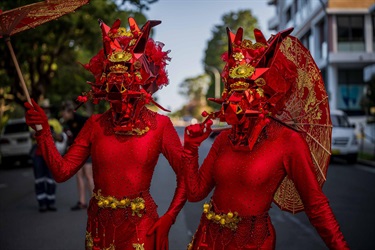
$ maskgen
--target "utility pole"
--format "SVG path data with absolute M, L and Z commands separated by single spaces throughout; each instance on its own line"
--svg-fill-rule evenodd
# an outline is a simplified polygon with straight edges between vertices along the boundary
M 215 91 L 215 98 L 220 98 L 221 94 L 220 96 L 220 74 L 217 68 L 215 67 L 206 65 L 205 68 L 207 70 L 211 71 L 214 75 Z

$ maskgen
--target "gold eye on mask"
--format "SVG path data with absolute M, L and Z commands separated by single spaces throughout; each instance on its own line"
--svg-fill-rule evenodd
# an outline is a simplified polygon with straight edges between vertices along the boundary
M 253 75 L 255 71 L 255 68 L 252 66 L 248 64 L 243 64 L 245 65 L 239 65 L 234 67 L 230 69 L 229 74 L 230 77 L 233 78 L 247 78 Z
M 266 81 L 262 78 L 257 78 L 259 79 L 256 79 L 254 83 L 259 87 L 261 87 L 265 85 L 266 85 Z
M 115 51 L 109 56 L 108 60 L 112 62 L 125 62 L 129 61 L 132 57 L 132 54 L 128 52 L 124 51 Z
M 241 107 L 239 106 L 237 106 L 236 114 L 239 114 L 243 111 Z

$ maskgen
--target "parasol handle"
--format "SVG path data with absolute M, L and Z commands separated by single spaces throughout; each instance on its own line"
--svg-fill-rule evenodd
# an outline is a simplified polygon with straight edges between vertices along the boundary
M 12 59 L 15 65 L 17 73 L 19 77 L 21 84 L 21 86 L 28 102 L 32 105 L 31 99 L 27 88 L 25 82 L 20 68 L 16 57 L 12 46 L 10 41 L 10 37 L 8 36 L 9 37 L 5 37 L 5 41 L 8 47 L 11 54 Z M 36 130 L 38 131 L 42 130 L 42 125 L 38 124 L 36 124 Z

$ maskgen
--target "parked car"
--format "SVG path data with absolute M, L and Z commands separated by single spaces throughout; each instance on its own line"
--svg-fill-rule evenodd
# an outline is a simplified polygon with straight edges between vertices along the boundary
M 356 163 L 358 158 L 359 146 L 355 132 L 355 125 L 351 124 L 350 123 L 346 113 L 341 110 L 331 110 L 331 118 L 333 127 L 332 132 L 332 157 L 340 157 L 346 159 L 348 163 Z
M 24 117 L 19 119 L 10 119 L 4 127 L 1 133 L 0 138 L 0 155 L 1 163 L 3 164 L 16 162 L 21 160 L 25 160 L 30 161 L 30 152 L 32 148 L 32 140 L 30 136 L 30 132 L 29 127 L 26 123 Z

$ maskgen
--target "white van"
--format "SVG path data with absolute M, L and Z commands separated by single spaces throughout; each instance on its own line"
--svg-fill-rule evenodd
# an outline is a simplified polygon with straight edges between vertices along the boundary
M 5 163 L 9 162 L 9 163 L 23 159 L 29 160 L 30 156 L 30 152 L 32 147 L 32 141 L 30 132 L 29 127 L 26 123 L 24 118 L 20 118 L 18 119 L 12 119 L 8 120 L 7 124 L 6 124 L 1 132 L 0 139 L 0 149 L 1 163 L 5 164 Z
M 348 118 L 346 114 L 341 110 L 330 110 L 333 128 L 332 131 L 332 157 L 341 157 L 347 160 L 348 163 L 356 163 L 358 158 L 359 146 L 355 132 L 355 125 L 350 123 Z

